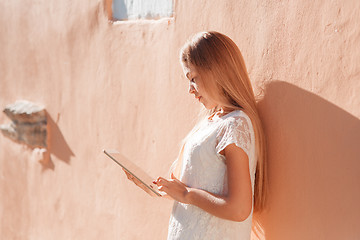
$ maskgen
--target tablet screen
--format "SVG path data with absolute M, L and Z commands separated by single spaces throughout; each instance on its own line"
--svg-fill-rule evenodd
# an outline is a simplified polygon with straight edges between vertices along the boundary
M 136 178 L 141 185 L 140 187 L 146 192 L 152 196 L 157 196 L 161 197 L 162 195 L 158 190 L 157 186 L 152 182 L 156 179 L 151 177 L 144 171 L 117 151 L 115 150 L 103 150 L 104 153 L 111 159 L 120 166 L 127 172 L 133 176 L 135 178 Z

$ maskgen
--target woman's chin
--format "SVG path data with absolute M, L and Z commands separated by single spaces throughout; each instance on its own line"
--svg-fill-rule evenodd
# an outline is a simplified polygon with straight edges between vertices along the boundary
M 202 104 L 204 107 L 205 108 L 208 110 L 211 110 L 215 108 L 215 106 L 210 106 L 206 104 L 202 103 Z
M 217 106 L 211 102 L 210 104 L 207 100 L 202 97 L 200 97 L 199 101 L 207 110 L 211 110 L 215 108 Z

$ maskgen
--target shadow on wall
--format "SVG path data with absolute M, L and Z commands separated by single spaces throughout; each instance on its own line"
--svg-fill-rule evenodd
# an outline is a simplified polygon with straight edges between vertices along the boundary
M 45 154 L 44 158 L 39 162 L 43 165 L 43 170 L 49 169 L 54 170 L 55 167 L 53 162 L 51 158 L 52 155 L 57 157 L 60 160 L 68 164 L 70 164 L 70 159 L 75 156 L 66 141 L 57 124 L 59 120 L 60 114 L 58 117 L 57 122 L 54 122 L 54 121 L 51 116 L 47 113 L 47 131 L 48 135 L 47 142 L 47 151 L 43 154 Z
M 312 93 L 285 82 L 277 81 L 269 83 L 265 88 L 264 97 L 259 104 L 259 109 L 264 122 L 264 127 L 268 138 L 269 168 L 269 209 L 259 217 L 263 226 L 266 240 L 297 239 L 360 239 L 360 231 L 357 225 L 360 221 L 360 145 L 360 120 L 342 109 Z

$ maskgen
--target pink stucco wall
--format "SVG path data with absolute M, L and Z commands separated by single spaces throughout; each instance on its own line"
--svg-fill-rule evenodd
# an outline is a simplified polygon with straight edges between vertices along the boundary
M 110 25 L 104 13 L 103 1 L 43 1 L 18 0 L 0 2 L 0 104 L 2 108 L 18 99 L 25 99 L 45 105 L 50 119 L 49 161 L 40 163 L 42 156 L 37 152 L 0 135 L 0 239 L 165 239 L 172 202 L 150 197 L 127 181 L 119 168 L 102 154 L 102 148 L 115 148 L 147 169 L 152 176 L 165 175 L 177 153 L 181 140 L 192 127 L 200 107 L 187 93 L 187 81 L 183 78 L 178 61 L 178 50 L 189 35 L 202 30 L 217 30 L 229 35 L 238 45 L 243 53 L 252 82 L 258 90 L 262 89 L 262 97 L 259 104 L 269 142 L 269 209 L 260 217 L 263 229 L 258 238 L 267 240 L 308 239 L 360 239 L 360 206 L 360 173 L 360 27 L 360 1 L 213 1 L 175 1 L 174 18 L 155 21 L 133 21 Z M 4 114 L 0 114 L 0 124 L 9 121 Z

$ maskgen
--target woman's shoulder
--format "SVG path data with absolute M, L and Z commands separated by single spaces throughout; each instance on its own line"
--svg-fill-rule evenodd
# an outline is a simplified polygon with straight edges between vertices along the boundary
M 235 110 L 233 111 L 228 113 L 221 117 L 223 119 L 224 123 L 232 124 L 238 122 L 242 122 L 244 121 L 248 123 L 249 124 L 251 124 L 251 121 L 249 117 L 244 111 L 240 110 Z
M 221 122 L 218 129 L 217 140 L 218 138 L 217 152 L 220 153 L 228 144 L 233 143 L 237 146 L 243 149 L 248 156 L 250 156 L 251 145 L 253 141 L 253 133 L 252 135 L 253 130 L 250 119 L 246 113 L 241 110 L 235 110 L 221 117 Z
M 244 111 L 240 110 L 235 110 L 221 117 L 220 130 L 220 132 L 223 132 L 225 128 L 229 131 L 243 132 L 250 133 L 254 131 L 253 128 L 252 122 L 250 118 Z

